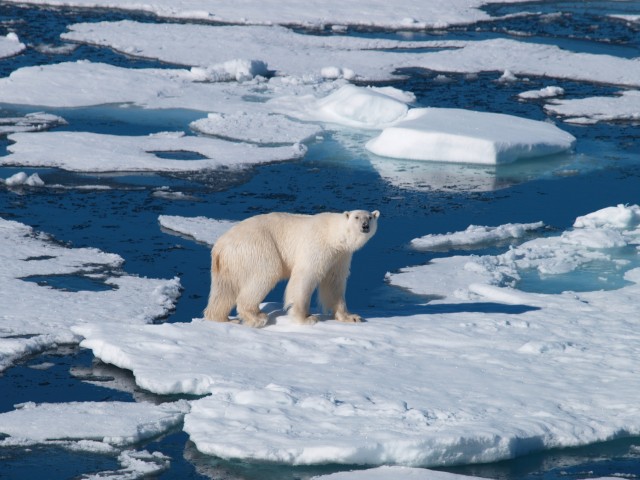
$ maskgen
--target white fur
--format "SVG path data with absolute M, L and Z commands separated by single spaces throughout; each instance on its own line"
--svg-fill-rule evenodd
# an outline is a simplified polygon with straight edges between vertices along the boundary
M 263 327 L 267 321 L 267 315 L 260 312 L 259 305 L 279 281 L 289 279 L 285 294 L 285 306 L 290 309 L 289 313 L 298 323 L 313 324 L 318 318 L 309 315 L 310 300 L 314 290 L 318 287 L 320 302 L 324 309 L 333 312 L 337 320 L 345 322 L 361 322 L 362 317 L 348 312 L 345 300 L 346 284 L 350 269 L 352 254 L 363 246 L 376 233 L 379 211 L 354 210 L 342 213 L 323 213 L 315 215 L 303 215 L 283 213 L 273 213 L 252 217 L 241 222 L 219 238 L 212 250 L 212 282 L 208 305 L 204 313 L 205 319 L 228 322 L 231 309 L 236 305 L 239 316 L 245 324 L 255 327 Z

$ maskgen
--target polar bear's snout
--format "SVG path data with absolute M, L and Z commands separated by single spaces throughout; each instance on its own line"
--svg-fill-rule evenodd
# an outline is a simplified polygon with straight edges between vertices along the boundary
M 370 229 L 370 227 L 368 219 L 365 219 L 362 224 L 362 232 L 365 233 L 369 233 Z

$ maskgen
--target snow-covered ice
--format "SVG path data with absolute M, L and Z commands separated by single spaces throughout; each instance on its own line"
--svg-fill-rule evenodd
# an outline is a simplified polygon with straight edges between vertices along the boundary
M 519 269 L 558 262 L 603 260 L 614 264 L 619 260 L 606 242 L 582 244 L 574 232 L 599 233 L 603 239 L 622 239 L 630 247 L 639 244 L 638 206 L 618 206 L 576 219 L 576 226 L 559 236 L 535 239 L 496 257 L 458 256 L 438 259 L 427 265 L 387 276 L 390 282 L 421 294 L 441 296 L 403 316 L 371 318 L 361 325 L 345 325 L 328 319 L 311 328 L 293 324 L 277 305 L 265 304 L 271 323 L 261 330 L 197 319 L 190 323 L 126 327 L 106 322 L 76 326 L 73 331 L 85 338 L 81 343 L 104 361 L 132 371 L 139 386 L 156 393 L 211 394 L 193 402 L 184 427 L 200 451 L 217 456 L 298 464 L 327 462 L 427 466 L 496 461 L 547 448 L 574 446 L 640 433 L 640 412 L 636 401 L 639 384 L 634 361 L 640 351 L 640 338 L 634 325 L 639 312 L 635 299 L 640 292 L 640 268 L 622 263 L 627 285 L 616 290 L 553 294 L 530 293 L 508 286 Z
M 8 148 L 10 154 L 0 158 L 0 165 L 38 166 L 57 167 L 67 170 L 89 172 L 145 171 L 168 172 L 180 172 L 227 167 L 239 167 L 272 162 L 290 160 L 302 157 L 306 151 L 306 147 L 300 144 L 281 147 L 260 147 L 252 144 L 231 142 L 219 139 L 184 135 L 182 132 L 167 132 L 145 136 L 130 136 L 112 135 L 82 132 L 45 132 L 41 133 L 19 133 L 10 135 L 9 139 L 13 142 Z M 202 159 L 188 160 L 164 158 L 158 156 L 165 152 L 192 153 L 202 155 Z
M 73 451 L 82 451 L 105 455 L 117 455 L 121 468 L 116 471 L 102 472 L 82 478 L 108 478 L 133 480 L 152 474 L 157 474 L 169 468 L 170 458 L 159 452 L 137 451 L 128 448 L 138 443 L 150 440 L 180 426 L 185 415 L 189 410 L 189 404 L 185 400 L 157 405 L 146 403 L 124 402 L 111 402 L 27 403 L 19 405 L 15 410 L 0 414 L 0 433 L 8 435 L 0 441 L 0 446 L 12 446 L 29 447 L 35 445 L 51 445 L 60 446 Z
M 640 86 L 640 64 L 634 60 L 609 55 L 574 52 L 554 46 L 500 38 L 476 41 L 441 40 L 419 42 L 363 39 L 344 36 L 316 36 L 296 34 L 290 30 L 279 27 L 223 27 L 144 24 L 133 22 L 103 22 L 96 24 L 79 24 L 71 27 L 71 32 L 62 35 L 65 39 L 100 44 L 128 53 L 182 65 L 203 66 L 216 65 L 239 58 L 263 61 L 273 70 L 285 75 L 321 74 L 321 68 L 332 67 L 349 68 L 360 80 L 383 80 L 393 78 L 394 70 L 404 67 L 419 67 L 445 73 L 455 72 L 462 73 L 499 72 L 511 81 L 517 81 L 518 77 L 536 76 L 561 79 L 568 79 L 633 87 Z M 219 49 L 209 49 L 211 43 L 222 45 Z M 432 51 L 410 51 L 426 48 Z M 297 45 L 296 49 L 289 48 L 292 43 Z
M 523 92 L 518 94 L 518 98 L 525 100 L 531 100 L 551 98 L 560 96 L 564 95 L 565 91 L 563 88 L 556 86 L 548 86 L 538 90 L 531 90 Z
M 299 143 L 311 140 L 320 135 L 323 130 L 319 125 L 294 121 L 283 115 L 254 112 L 243 112 L 224 114 L 211 113 L 206 118 L 195 121 L 190 124 L 190 128 L 200 133 L 240 141 L 261 144 L 290 144 Z
M 11 32 L 4 36 L 0 36 L 0 58 L 10 57 L 16 55 L 17 55 L 26 49 L 26 45 L 20 41 L 18 36 L 15 33 Z
M 40 131 L 67 124 L 67 122 L 61 117 L 43 112 L 36 112 L 24 115 L 23 117 L 0 117 L 0 135 L 18 132 L 27 132 Z
M 66 248 L 54 242 L 44 234 L 38 234 L 29 227 L 21 223 L 0 219 L 0 304 L 4 306 L 0 316 L 0 370 L 4 370 L 16 359 L 29 354 L 36 353 L 57 344 L 77 343 L 78 337 L 69 330 L 70 325 L 86 322 L 114 321 L 132 324 L 147 323 L 165 315 L 171 310 L 179 295 L 180 285 L 178 279 L 160 280 L 130 276 L 119 271 L 124 261 L 120 256 L 103 252 L 92 248 Z M 100 291 L 68 291 L 42 286 L 33 281 L 28 281 L 30 277 L 63 277 L 74 276 L 90 281 L 103 282 L 106 287 Z
M 212 246 L 220 236 L 237 223 L 232 221 L 216 220 L 205 217 L 188 217 L 161 215 L 159 219 L 160 226 L 172 233 L 176 233 L 193 239 L 199 242 Z
M 545 111 L 563 117 L 564 121 L 571 123 L 582 124 L 596 123 L 602 121 L 636 121 L 640 119 L 640 91 L 636 90 L 625 90 L 614 96 L 603 96 L 578 99 L 555 100 L 545 105 Z
M 490 2 L 486 0 L 441 0 L 417 4 L 409 0 L 400 0 L 391 4 L 382 0 L 366 1 L 359 0 L 346 3 L 336 0 L 329 0 L 312 7 L 293 0 L 280 1 L 272 0 L 261 2 L 246 0 L 231 3 L 218 1 L 213 3 L 205 0 L 157 0 L 141 2 L 122 0 L 9 0 L 16 3 L 108 8 L 151 12 L 161 17 L 185 19 L 206 20 L 228 23 L 251 24 L 273 24 L 296 25 L 320 29 L 327 25 L 350 25 L 396 29 L 422 29 L 430 27 L 444 28 L 450 25 L 466 24 L 491 19 L 491 17 L 480 8 Z M 515 3 L 522 0 L 492 0 L 492 3 Z
M 417 160 L 487 164 L 491 165 L 510 163 L 519 159 L 540 157 L 569 151 L 573 148 L 576 140 L 572 135 L 548 123 L 502 114 L 481 112 L 459 109 L 429 108 L 411 109 L 404 119 L 387 128 L 377 137 L 366 143 L 366 149 L 379 156 Z
M 36 172 L 28 176 L 25 172 L 19 172 L 5 179 L 0 179 L 0 184 L 4 183 L 8 187 L 26 186 L 35 187 L 39 187 L 44 186 L 44 182 Z
M 463 247 L 467 248 L 480 246 L 489 243 L 497 243 L 504 240 L 521 238 L 529 232 L 538 230 L 544 227 L 544 222 L 534 222 L 536 223 L 518 224 L 506 224 L 494 227 L 471 225 L 464 231 L 445 234 L 429 234 L 411 241 L 411 247 L 422 250 L 436 250 L 458 248 Z
M 188 401 L 180 401 L 172 403 L 154 404 L 131 402 L 107 402 L 29 403 L 19 405 L 17 409 L 0 414 L 0 432 L 10 437 L 0 440 L 0 444 L 11 444 L 30 445 L 59 442 L 75 442 L 74 448 L 82 448 L 80 441 L 85 440 L 107 444 L 101 448 L 129 446 L 157 436 L 180 425 L 189 408 Z M 91 445 L 88 441 L 84 445 Z

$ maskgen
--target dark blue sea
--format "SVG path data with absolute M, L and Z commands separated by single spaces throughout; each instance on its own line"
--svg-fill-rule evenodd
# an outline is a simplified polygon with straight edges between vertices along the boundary
M 409 293 L 383 284 L 384 273 L 427 262 L 439 253 L 413 251 L 406 246 L 417 233 L 442 233 L 463 230 L 469 225 L 494 225 L 540 221 L 560 230 L 571 226 L 576 217 L 608 206 L 640 203 L 640 126 L 632 121 L 581 126 L 558 122 L 559 126 L 577 137 L 576 155 L 567 166 L 560 160 L 495 167 L 467 167 L 465 178 L 492 179 L 493 188 L 473 188 L 456 183 L 455 169 L 442 166 L 450 181 L 445 189 L 394 184 L 383 179 L 366 156 L 357 157 L 329 134 L 323 143 L 311 143 L 305 159 L 235 171 L 167 175 L 147 174 L 78 174 L 56 169 L 0 168 L 0 179 L 21 171 L 39 174 L 46 184 L 109 186 L 103 190 L 32 188 L 8 189 L 0 184 L 0 217 L 29 225 L 73 247 L 93 247 L 123 256 L 127 273 L 156 278 L 180 277 L 184 291 L 167 322 L 187 322 L 202 315 L 209 289 L 209 252 L 206 246 L 160 231 L 158 215 L 202 216 L 233 220 L 271 211 L 311 213 L 359 208 L 382 211 L 384 220 L 365 253 L 354 256 L 348 294 L 349 304 L 366 316 L 411 310 L 420 300 Z M 523 12 L 564 13 L 554 21 L 540 21 L 540 16 L 512 16 L 505 20 L 439 31 L 437 38 L 470 40 L 502 37 L 556 45 L 569 50 L 634 58 L 640 56 L 640 23 L 605 20 L 606 13 L 640 14 L 640 2 L 608 1 L 547 1 L 486 8 L 494 16 Z M 139 390 L 129 372 L 99 363 L 89 351 L 76 346 L 64 346 L 24 359 L 0 374 L 0 413 L 22 402 L 133 401 L 141 395 L 159 402 L 168 400 Z M 164 21 L 147 14 L 102 10 L 17 6 L 0 2 L 0 35 L 15 27 L 28 49 L 15 57 L 0 59 L 0 77 L 23 67 L 86 59 L 131 68 L 150 67 L 177 68 L 160 62 L 128 57 L 105 48 L 83 45 L 65 53 L 43 53 L 32 47 L 40 44 L 61 45 L 60 35 L 72 23 L 127 19 L 149 22 Z M 593 478 L 611 476 L 636 479 L 640 474 L 640 438 L 625 438 L 580 448 L 541 452 L 500 463 L 449 468 L 456 473 L 504 480 Z M 506 113 L 539 120 L 547 118 L 540 102 L 513 101 L 519 92 L 547 87 L 549 79 L 530 77 L 527 84 L 495 82 L 502 72 L 481 73 L 475 76 L 448 73 L 446 82 L 433 81 L 439 73 L 417 69 L 403 72 L 408 78 L 386 83 L 417 94 L 416 106 L 453 107 Z M 327 465 L 303 467 L 228 461 L 200 454 L 181 430 L 134 447 L 170 456 L 171 467 L 155 479 L 300 479 L 364 466 Z M 0 448 L 0 479 L 66 479 L 121 468 L 112 456 L 73 452 L 55 446 Z M 171 130 L 189 130 L 188 124 L 204 114 L 187 110 L 156 111 L 104 106 L 74 109 L 46 109 L 68 120 L 60 129 L 136 136 Z M 555 79 L 551 82 L 565 89 L 567 98 L 612 94 L 618 87 Z M 76 277 L 40 279 L 54 288 L 82 290 L 100 288 Z M 187 199 L 178 201 L 151 195 L 159 186 L 186 193 Z M 0 104 L 0 117 L 34 112 L 34 107 Z M 396 32 L 355 31 L 350 35 L 394 37 Z M 112 379 L 129 386 L 128 392 L 99 385 Z M 266 300 L 279 301 L 283 293 L 280 286 Z M 433 39 L 432 32 L 417 33 L 413 39 Z M 7 139 L 0 137 L 0 155 L 6 155 Z M 45 370 L 30 367 L 47 362 L 53 365 Z M 528 32 L 526 38 L 513 32 Z

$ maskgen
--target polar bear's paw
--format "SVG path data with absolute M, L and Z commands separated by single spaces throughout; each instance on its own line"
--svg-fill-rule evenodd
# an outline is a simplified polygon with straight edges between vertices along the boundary
M 250 318 L 243 319 L 243 324 L 255 328 L 261 328 L 265 326 L 268 322 L 269 318 L 266 313 L 260 313 Z
M 313 325 L 317 323 L 318 321 L 318 317 L 314 315 L 309 315 L 309 316 L 302 318 L 297 318 L 296 321 L 298 324 L 307 325 Z
M 346 323 L 360 323 L 364 321 L 364 320 L 360 315 L 354 314 L 347 314 L 343 313 L 341 314 L 337 314 L 336 316 L 336 320 Z

